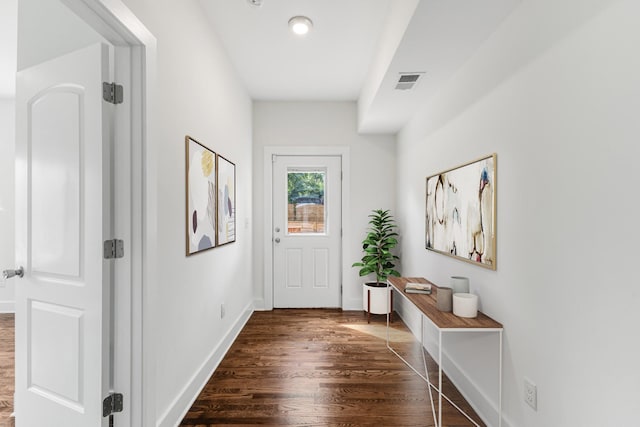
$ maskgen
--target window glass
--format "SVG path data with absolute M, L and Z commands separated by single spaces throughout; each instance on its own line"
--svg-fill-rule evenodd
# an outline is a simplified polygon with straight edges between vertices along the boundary
M 321 234 L 325 234 L 325 193 L 326 171 L 288 171 L 288 234 L 295 234 L 306 233 Z

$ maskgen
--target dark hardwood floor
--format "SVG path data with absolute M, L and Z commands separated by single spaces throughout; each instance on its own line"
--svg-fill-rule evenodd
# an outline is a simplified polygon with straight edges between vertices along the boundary
M 230 425 L 307 426 L 434 426 L 427 385 L 385 347 L 385 317 L 379 316 L 368 326 L 363 312 L 344 312 L 339 310 L 303 309 L 283 309 L 270 312 L 255 312 L 180 425 L 195 427 Z M 392 345 L 418 366 L 422 366 L 420 348 L 402 321 L 393 322 Z M 444 425 L 450 427 L 473 426 L 470 422 L 447 403 L 443 408 Z M 463 407 L 483 426 L 485 426 L 446 379 L 443 389 L 455 402 Z M 429 357 L 428 362 L 432 381 L 437 381 L 437 367 Z M 437 396 L 434 391 L 434 399 L 437 406 Z
M 10 416 L 13 411 L 14 377 L 14 314 L 0 314 L 0 427 L 9 427 L 14 425 L 13 420 Z

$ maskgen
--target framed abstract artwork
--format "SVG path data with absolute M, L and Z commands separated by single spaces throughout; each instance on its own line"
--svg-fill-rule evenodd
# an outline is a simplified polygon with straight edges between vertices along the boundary
M 217 244 L 222 245 L 234 242 L 236 239 L 236 195 L 235 164 L 231 162 L 222 156 L 217 155 Z
M 425 245 L 426 249 L 448 255 L 487 268 L 496 270 L 496 175 L 497 155 L 493 154 L 488 156 L 439 173 L 426 178 L 426 214 Z
M 216 247 L 216 153 L 189 136 L 185 136 L 186 152 L 186 212 L 187 216 L 186 227 L 186 256 Z

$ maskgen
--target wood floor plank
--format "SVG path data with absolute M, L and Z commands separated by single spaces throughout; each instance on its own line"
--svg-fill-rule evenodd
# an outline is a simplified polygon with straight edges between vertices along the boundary
M 380 317 L 369 325 L 361 312 L 344 312 L 340 310 L 308 309 L 283 309 L 254 313 L 203 390 L 180 425 L 186 427 L 235 426 L 386 426 L 421 427 L 434 425 L 427 386 L 421 379 L 386 348 L 385 340 L 379 335 L 386 319 Z M 421 348 L 401 321 L 395 321 L 392 327 L 397 340 L 393 346 L 418 366 L 422 366 Z M 461 427 L 474 425 L 447 403 L 443 407 L 444 425 L 448 427 Z M 484 425 L 445 377 L 443 387 L 447 394 L 464 408 L 480 425 Z M 437 367 L 432 359 L 426 358 L 432 373 Z
M 14 314 L 10 314 L 0 313 L 0 427 L 13 427 L 14 421 L 10 416 L 13 411 L 14 380 L 15 362 L 14 358 L 15 324 Z

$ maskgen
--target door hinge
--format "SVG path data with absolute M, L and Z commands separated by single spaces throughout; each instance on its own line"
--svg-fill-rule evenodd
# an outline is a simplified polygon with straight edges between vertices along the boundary
M 123 411 L 123 395 L 119 393 L 112 393 L 103 400 L 103 417 L 109 416 L 114 413 L 121 412 Z
M 119 104 L 123 103 L 123 86 L 115 83 L 111 83 L 103 82 L 103 99 L 108 102 L 114 104 Z
M 123 240 L 117 239 L 113 239 L 104 241 L 104 259 L 115 259 L 124 257 L 124 244 Z

